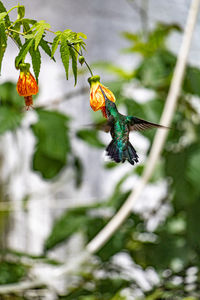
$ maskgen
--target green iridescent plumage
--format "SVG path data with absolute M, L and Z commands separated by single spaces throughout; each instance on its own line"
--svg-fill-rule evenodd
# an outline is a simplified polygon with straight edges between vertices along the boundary
M 107 132 L 110 132 L 112 139 L 111 143 L 107 146 L 106 150 L 109 157 L 113 160 L 118 163 L 127 160 L 133 165 L 138 162 L 138 156 L 135 150 L 132 145 L 129 141 L 129 132 L 132 130 L 143 130 L 148 129 L 153 127 L 162 128 L 166 128 L 166 127 L 153 123 L 131 116 L 126 116 L 119 113 L 115 103 L 109 100 L 106 96 L 103 90 L 101 89 L 103 95 L 105 99 L 106 115 L 107 113 L 108 120 L 104 126 L 104 130 Z

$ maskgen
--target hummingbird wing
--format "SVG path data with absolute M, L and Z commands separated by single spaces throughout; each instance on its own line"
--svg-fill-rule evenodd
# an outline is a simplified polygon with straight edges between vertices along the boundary
M 113 116 L 111 116 L 105 121 L 94 124 L 94 127 L 99 130 L 105 131 L 106 133 L 110 132 L 111 129 L 113 125 L 114 120 Z
M 140 131 L 149 129 L 154 128 L 162 128 L 169 129 L 169 127 L 163 126 L 155 123 L 149 122 L 145 120 L 135 117 L 131 116 L 130 116 L 127 117 L 128 121 L 129 128 L 130 132 L 131 130 Z

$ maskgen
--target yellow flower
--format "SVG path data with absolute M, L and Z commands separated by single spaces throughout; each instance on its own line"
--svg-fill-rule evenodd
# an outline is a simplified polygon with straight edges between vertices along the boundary
M 100 77 L 98 76 L 92 76 L 94 77 L 90 77 L 88 80 L 90 84 L 90 104 L 91 108 L 95 111 L 102 110 L 104 117 L 108 117 L 106 116 L 105 105 L 105 100 L 101 90 L 100 87 L 101 86 L 107 97 L 107 98 L 113 102 L 115 102 L 115 97 L 113 93 L 106 87 L 100 83 Z

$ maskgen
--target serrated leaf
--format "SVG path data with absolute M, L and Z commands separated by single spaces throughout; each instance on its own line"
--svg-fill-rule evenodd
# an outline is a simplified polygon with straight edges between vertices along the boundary
M 67 38 L 68 37 L 73 33 L 71 29 L 68 29 L 63 31 L 63 36 L 64 34 Z
M 29 50 L 33 43 L 33 39 L 29 40 L 28 40 L 23 44 L 22 48 L 21 48 L 19 53 L 15 60 L 15 64 L 16 68 L 18 68 L 20 63 L 24 60 L 26 56 L 29 51 Z
M 62 34 L 61 37 L 61 42 L 60 51 L 62 62 L 64 66 L 66 74 L 66 77 L 68 81 L 69 62 L 70 55 L 69 48 L 65 35 Z
M 75 51 L 72 47 L 69 47 L 70 55 L 72 59 L 72 68 L 74 76 L 75 82 L 75 86 L 77 82 L 77 55 Z
M 10 19 L 8 15 L 5 16 L 5 21 L 6 27 L 9 27 L 11 24 Z M 0 0 L 0 13 L 4 12 L 8 12 L 7 11 L 2 2 Z
M 22 19 L 21 21 L 23 28 L 23 32 L 25 33 L 29 31 L 30 29 L 30 25 L 28 24 L 35 25 L 33 24 L 37 23 L 37 21 L 30 19 Z
M 38 46 L 46 29 L 49 29 L 51 27 L 50 24 L 49 24 L 44 21 L 40 21 L 35 25 L 34 25 L 36 28 L 37 32 L 35 38 L 35 48 L 36 50 Z
M 22 47 L 22 43 L 20 37 L 20 35 L 15 32 L 12 32 L 12 36 L 20 48 Z M 13 27 L 14 30 L 19 31 L 20 31 L 21 23 L 22 22 L 16 22 L 14 26 Z
M 56 51 L 58 46 L 61 39 L 61 34 L 57 35 L 54 39 L 52 44 L 51 57 L 53 57 Z
M 7 36 L 5 32 L 5 25 L 2 23 L 0 23 L 0 75 L 1 73 L 1 67 L 3 58 L 7 45 Z
M 41 47 L 48 56 L 54 60 L 55 62 L 55 60 L 54 56 L 53 59 L 51 56 L 51 50 L 49 46 L 47 41 L 42 38 L 40 42 L 39 46 L 41 46 Z
M 25 7 L 23 5 L 19 5 L 21 6 L 18 6 L 18 12 L 17 19 L 19 20 L 24 18 L 25 14 Z
M 29 50 L 31 56 L 32 62 L 32 64 L 34 72 L 36 79 L 37 83 L 38 81 L 38 79 L 40 70 L 41 62 L 41 57 L 40 52 L 38 48 L 37 47 L 36 51 L 33 43 Z
M 81 32 L 76 33 L 83 38 L 86 39 L 87 39 L 87 36 L 83 33 Z
M 37 34 L 35 38 L 35 48 L 36 50 L 44 33 L 45 29 L 44 27 L 40 27 L 37 32 Z

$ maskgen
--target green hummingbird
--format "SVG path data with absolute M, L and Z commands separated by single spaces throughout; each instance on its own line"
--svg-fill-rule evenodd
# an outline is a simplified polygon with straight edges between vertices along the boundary
M 103 130 L 106 132 L 110 132 L 112 140 L 108 146 L 107 145 L 106 151 L 108 155 L 111 159 L 117 163 L 124 163 L 127 159 L 130 164 L 133 165 L 138 162 L 138 156 L 135 149 L 132 145 L 129 140 L 129 132 L 133 130 L 138 131 L 144 130 L 156 127 L 157 128 L 169 128 L 164 126 L 146 121 L 142 119 L 132 116 L 126 116 L 119 113 L 116 104 L 108 99 L 102 88 L 100 88 L 105 100 L 106 113 L 109 120 L 103 125 Z

